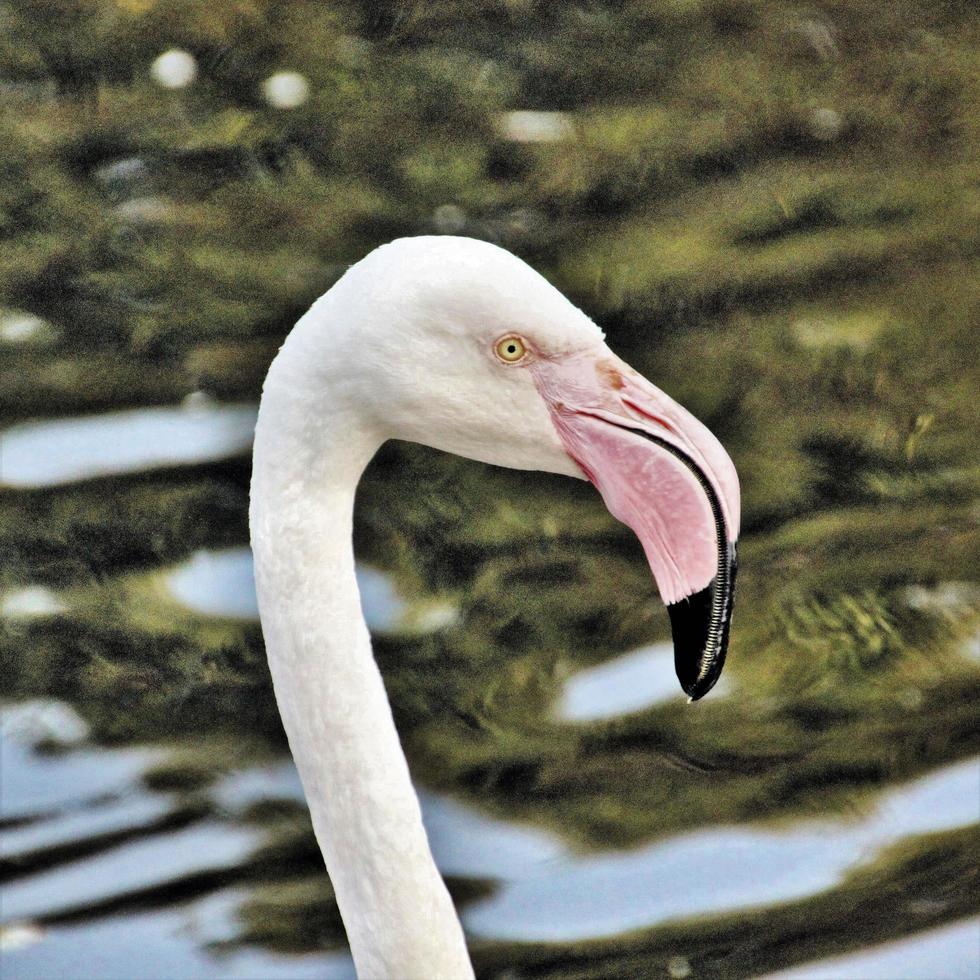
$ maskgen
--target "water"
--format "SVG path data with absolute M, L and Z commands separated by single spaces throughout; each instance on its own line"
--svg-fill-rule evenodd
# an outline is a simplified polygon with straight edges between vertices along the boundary
M 195 874 L 233 868 L 241 864 L 259 842 L 258 832 L 216 820 L 206 820 L 176 831 L 152 834 L 121 847 L 111 848 L 88 858 L 82 858 L 4 885 L 3 916 L 5 920 L 30 919 L 85 908 L 156 886 L 178 882 Z
M 769 976 L 765 980 L 841 980 L 846 977 L 866 980 L 976 980 L 980 975 L 980 919 L 971 919 L 841 957 L 836 957 L 798 967 Z
M 491 817 L 447 797 L 420 791 L 423 819 L 437 865 L 444 874 L 465 877 L 492 879 L 503 882 L 516 881 L 533 873 L 545 873 L 567 854 L 567 849 L 558 837 L 540 829 Z
M 110 917 L 74 926 L 59 926 L 42 931 L 35 942 L 2 952 L 2 977 L 7 980 L 134 980 L 134 962 L 138 962 L 138 976 L 143 980 L 324 980 L 354 980 L 353 963 L 346 953 L 321 953 L 298 956 L 281 956 L 250 948 L 215 951 L 208 948 L 208 936 L 228 913 L 223 906 L 235 907 L 241 900 L 240 894 L 233 891 L 169 909 Z
M 173 596 L 186 607 L 207 615 L 251 619 L 258 618 L 258 605 L 255 590 L 253 561 L 249 548 L 235 548 L 216 551 L 201 550 L 195 553 L 189 560 L 167 574 L 166 583 Z M 456 620 L 457 610 L 451 602 L 435 600 L 412 603 L 399 592 L 392 578 L 378 569 L 358 564 L 356 574 L 365 621 L 372 632 L 382 633 L 405 632 L 428 632 L 440 629 Z
M 178 407 L 146 408 L 84 417 L 33 421 L 15 425 L 0 433 L 0 485 L 21 488 L 40 488 L 91 478 L 140 471 L 155 468 L 204 462 L 245 453 L 251 446 L 257 409 L 251 404 L 192 404 Z
M 834 886 L 848 870 L 875 856 L 885 845 L 912 835 L 970 824 L 980 819 L 980 761 L 973 758 L 885 792 L 861 819 L 806 822 L 782 829 L 757 826 L 709 828 L 625 852 L 580 854 L 550 832 L 485 815 L 448 797 L 420 791 L 424 818 L 438 865 L 445 874 L 496 881 L 495 893 L 462 911 L 467 931 L 483 939 L 567 941 L 607 936 L 676 919 L 791 900 Z M 19 878 L 4 886 L 3 917 L 13 949 L 4 953 L 4 976 L 59 976 L 66 963 L 86 962 L 96 976 L 123 976 L 133 949 L 160 951 L 148 976 L 349 976 L 349 961 L 340 954 L 296 959 L 249 951 L 216 955 L 205 947 L 237 935 L 232 889 L 159 911 L 106 917 L 36 932 L 31 923 L 54 913 L 87 907 L 206 870 L 232 869 L 247 860 L 260 838 L 258 832 L 236 821 L 252 802 L 274 799 L 304 799 L 294 766 L 287 760 L 231 772 L 207 791 L 213 814 L 178 830 L 135 834 L 133 839 Z M 138 829 L 172 810 L 175 798 L 145 789 L 141 774 L 161 753 L 142 749 L 106 750 L 86 745 L 52 755 L 36 751 L 36 742 L 62 732 L 67 742 L 85 734 L 48 703 L 37 703 L 30 710 L 7 706 L 3 731 L 3 818 L 33 815 L 34 821 L 0 831 L 2 852 L 9 856 L 84 840 L 111 830 Z
M 166 575 L 166 584 L 174 598 L 190 609 L 206 615 L 252 619 L 258 619 L 258 608 L 251 552 L 247 547 L 217 551 L 198 550 L 188 560 Z
M 444 874 L 494 880 L 498 886 L 493 896 L 463 911 L 466 928 L 483 939 L 570 941 L 611 935 L 684 917 L 751 907 L 809 896 L 838 883 L 843 875 L 890 844 L 912 835 L 973 824 L 980 819 L 980 761 L 972 758 L 885 792 L 862 819 L 808 822 L 784 829 L 761 827 L 715 827 L 625 852 L 579 853 L 548 831 L 486 815 L 449 797 L 420 790 L 423 817 L 437 865 Z M 214 791 L 223 805 L 240 810 L 263 798 L 303 800 L 302 788 L 292 763 L 285 762 L 229 776 Z
M 258 832 L 225 819 L 202 818 L 179 830 L 158 833 L 150 825 L 175 810 L 176 800 L 170 794 L 148 791 L 141 780 L 148 766 L 164 757 L 160 751 L 133 748 L 110 751 L 85 744 L 85 725 L 66 704 L 38 701 L 4 706 L 0 712 L 0 772 L 2 776 L 0 854 L 11 862 L 56 848 L 84 847 L 104 834 L 128 830 L 126 840 L 97 847 L 92 855 L 63 853 L 47 870 L 16 875 L 4 883 L 0 921 L 0 974 L 7 980 L 46 978 L 132 980 L 134 956 L 138 957 L 141 978 L 282 978 L 286 980 L 351 980 L 354 974 L 349 956 L 343 951 L 303 956 L 277 955 L 250 948 L 210 949 L 214 943 L 234 941 L 239 931 L 235 912 L 246 896 L 243 891 L 228 888 L 198 900 L 173 903 L 162 909 L 101 916 L 77 924 L 42 926 L 35 920 L 117 899 L 206 870 L 232 869 L 248 858 L 259 839 Z M 54 754 L 38 751 L 39 742 L 75 745 Z M 287 779 L 296 779 L 290 764 L 282 768 Z M 232 799 L 224 800 L 230 811 L 239 812 Z M 273 787 L 262 784 L 263 798 Z
M 2 773 L 0 852 L 21 859 L 57 848 L 65 853 L 46 870 L 21 874 L 5 884 L 0 930 L 4 979 L 45 976 L 129 978 L 135 954 L 146 977 L 351 977 L 353 967 L 345 951 L 298 957 L 238 948 L 215 951 L 213 943 L 234 942 L 240 933 L 235 912 L 248 893 L 228 886 L 206 897 L 173 901 L 159 910 L 101 916 L 74 925 L 39 926 L 55 913 L 91 908 L 206 871 L 231 872 L 247 863 L 262 836 L 240 819 L 250 802 L 304 799 L 291 762 L 248 767 L 222 778 L 205 792 L 208 815 L 166 832 L 156 826 L 181 804 L 175 795 L 146 789 L 145 770 L 167 756 L 162 750 L 98 748 L 87 743 L 88 727 L 70 708 L 57 702 L 36 702 L 3 708 Z M 482 940 L 575 941 L 610 936 L 675 920 L 799 899 L 836 886 L 850 870 L 875 857 L 884 846 L 914 834 L 971 824 L 979 820 L 980 773 L 973 759 L 887 791 L 857 820 L 810 821 L 781 828 L 758 825 L 709 827 L 624 852 L 581 853 L 550 831 L 490 816 L 447 796 L 420 790 L 423 815 L 437 863 L 445 874 L 493 881 L 496 890 L 461 911 L 468 931 Z M 186 406 L 15 426 L 3 433 L 2 483 L 26 488 L 216 458 L 248 450 L 255 413 L 251 406 L 214 406 L 198 399 Z M 569 676 L 554 710 L 569 723 L 609 718 L 680 699 L 670 644 L 661 642 Z M 936 976 L 935 963 L 951 964 L 949 978 L 967 977 L 978 924 L 973 920 L 831 962 L 812 964 L 780 976 L 780 980 L 852 975 L 891 978 L 898 962 L 911 976 Z M 242 548 L 198 551 L 186 563 L 162 573 L 173 598 L 202 615 L 254 621 L 257 614 L 251 554 Z M 357 576 L 367 623 L 374 632 L 427 631 L 458 621 L 454 602 L 404 596 L 381 570 L 358 566 Z M 0 609 L 7 619 L 28 620 L 70 612 L 59 595 L 39 587 L 26 587 L 0 597 Z M 909 603 L 960 609 L 965 592 L 958 588 L 909 592 Z M 126 839 L 71 856 L 66 852 L 114 833 Z M 39 742 L 57 750 L 38 752 Z
M 19 310 L 0 307 L 0 343 L 15 345 L 35 344 L 53 340 L 58 336 L 58 332 L 51 324 L 34 314 Z
M 500 131 L 506 139 L 521 143 L 548 143 L 568 139 L 574 136 L 575 130 L 571 117 L 567 113 L 535 110 L 516 110 L 501 114 L 499 121 Z
M 67 606 L 48 588 L 41 586 L 29 586 L 7 593 L 0 601 L 0 617 L 11 619 L 25 619 L 48 616 L 58 615 L 67 611 Z
M 92 748 L 83 753 L 38 754 L 30 745 L 5 737 L 0 742 L 0 767 L 3 777 L 0 813 L 4 819 L 11 820 L 55 812 L 68 805 L 93 804 L 107 797 L 122 797 L 136 788 L 143 773 L 150 763 L 160 758 L 161 753 L 150 750 L 113 750 Z
M 668 641 L 651 645 L 574 674 L 566 681 L 557 709 L 557 716 L 563 720 L 577 722 L 603 719 L 641 710 L 658 704 L 685 699 L 675 675 L 673 645 Z M 729 674 L 723 674 L 710 695 L 713 699 L 731 692 Z
M 749 826 L 711 828 L 625 852 L 583 855 L 566 854 L 540 871 L 505 883 L 494 895 L 464 911 L 464 925 L 477 936 L 526 941 L 568 941 L 607 936 L 683 918 L 798 899 L 837 885 L 847 871 L 878 853 L 885 845 L 911 835 L 970 825 L 980 820 L 980 760 L 974 759 L 947 768 L 883 794 L 874 809 L 863 818 L 849 822 L 814 821 L 783 830 Z
M 566 855 L 568 848 L 554 835 L 539 829 L 488 816 L 451 798 L 417 787 L 424 822 L 437 865 L 444 874 L 481 879 L 514 880 Z M 265 766 L 252 767 L 234 774 L 219 782 L 212 792 L 213 797 L 224 809 L 241 812 L 256 802 L 277 799 L 306 803 L 298 773 L 290 760 Z

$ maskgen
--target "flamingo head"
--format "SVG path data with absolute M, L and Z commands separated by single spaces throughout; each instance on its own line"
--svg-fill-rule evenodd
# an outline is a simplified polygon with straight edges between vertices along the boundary
M 352 268 L 327 296 L 341 296 L 351 333 L 345 345 L 360 352 L 345 367 L 382 436 L 410 440 L 496 465 L 555 472 L 590 479 L 613 515 L 636 532 L 671 618 L 678 678 L 692 701 L 703 697 L 716 682 L 724 663 L 732 611 L 740 512 L 739 482 L 733 463 L 715 436 L 694 416 L 610 351 L 599 328 L 540 275 L 507 251 L 484 242 L 447 236 L 403 239 L 380 248 Z

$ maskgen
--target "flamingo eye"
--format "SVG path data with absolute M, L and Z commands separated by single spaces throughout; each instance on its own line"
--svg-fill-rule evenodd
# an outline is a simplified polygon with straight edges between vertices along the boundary
M 524 343 L 520 337 L 513 335 L 508 335 L 497 341 L 495 348 L 497 356 L 502 360 L 508 363 L 514 363 L 522 359 L 527 354 L 527 349 Z

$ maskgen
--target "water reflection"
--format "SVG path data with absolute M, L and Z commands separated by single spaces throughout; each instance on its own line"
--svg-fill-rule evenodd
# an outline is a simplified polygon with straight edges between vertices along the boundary
M 46 321 L 34 314 L 24 311 L 0 307 L 0 342 L 15 345 L 35 344 L 53 341 L 58 335 L 58 330 Z
M 149 408 L 84 417 L 35 421 L 17 424 L 0 433 L 0 485 L 23 488 L 51 486 L 94 477 L 133 472 L 152 468 L 197 463 L 232 456 L 246 451 L 251 446 L 256 414 L 253 404 L 210 404 L 201 406 Z
M 4 776 L 0 799 L 0 814 L 5 821 L 19 820 L 41 814 L 50 814 L 68 806 L 91 805 L 109 796 L 120 797 L 132 792 L 138 785 L 142 773 L 162 753 L 144 749 L 114 750 L 91 748 L 83 752 L 41 754 L 30 744 L 5 735 L 0 742 L 0 770 Z
M 284 957 L 252 949 L 210 950 L 211 944 L 234 942 L 240 932 L 236 913 L 246 895 L 230 888 L 201 899 L 153 911 L 104 916 L 74 925 L 43 926 L 36 923 L 70 910 L 91 910 L 100 904 L 179 881 L 198 872 L 233 868 L 247 859 L 259 841 L 259 832 L 227 820 L 197 818 L 181 829 L 162 830 L 156 823 L 176 810 L 177 802 L 172 795 L 147 791 L 142 778 L 148 767 L 165 756 L 161 751 L 132 748 L 111 751 L 87 745 L 76 747 L 88 735 L 83 721 L 65 704 L 38 701 L 4 705 L 0 712 L 0 774 L 0 851 L 5 861 L 0 946 L 3 979 L 67 976 L 131 980 L 135 955 L 139 957 L 141 978 L 320 978 L 350 980 L 354 968 L 346 952 Z M 75 745 L 70 751 L 40 750 L 39 745 Z
M 543 830 L 488 816 L 445 796 L 418 789 L 424 822 L 437 865 L 444 874 L 471 878 L 513 880 L 540 869 L 555 860 L 567 856 L 567 848 L 557 837 Z M 211 794 L 219 806 L 230 812 L 243 812 L 253 804 L 273 799 L 306 803 L 298 773 L 290 760 L 271 765 L 253 767 L 229 776 L 218 783 Z
M 7 593 L 0 602 L 0 616 L 10 619 L 24 619 L 57 615 L 67 611 L 67 606 L 48 588 L 41 586 L 30 586 Z
M 684 698 L 675 676 L 673 644 L 668 641 L 651 645 L 574 674 L 566 681 L 557 709 L 558 718 L 568 721 L 584 721 L 602 719 L 645 709 L 654 705 Z M 712 698 L 729 694 L 731 687 L 728 675 L 722 675 L 712 692 Z
M 252 557 L 248 547 L 215 551 L 201 550 L 166 576 L 167 585 L 174 597 L 188 608 L 207 615 L 252 619 L 259 617 Z M 358 564 L 356 574 L 364 617 L 370 630 L 379 633 L 408 632 L 427 632 L 442 628 L 455 620 L 457 614 L 456 607 L 448 602 L 430 601 L 415 606 L 399 593 L 391 577 L 378 569 Z
M 562 112 L 534 110 L 517 110 L 504 113 L 499 117 L 500 132 L 506 139 L 520 143 L 546 143 L 559 141 L 571 138 L 575 132 L 574 124 L 569 114 Z
M 162 754 L 138 749 L 111 751 L 88 746 L 52 754 L 36 750 L 51 725 L 22 725 L 27 708 L 7 706 L 1 746 L 4 779 L 0 844 L 8 859 L 87 841 L 118 830 L 133 831 L 122 840 L 62 858 L 34 873 L 22 870 L 4 889 L 3 917 L 11 943 L 4 957 L 5 977 L 49 975 L 102 949 L 97 976 L 125 976 L 133 949 L 160 949 L 160 971 L 146 976 L 349 976 L 350 960 L 341 955 L 297 959 L 243 951 L 213 956 L 207 944 L 234 942 L 240 932 L 233 913 L 244 896 L 229 889 L 161 911 L 54 927 L 38 935 L 31 922 L 74 909 L 85 909 L 200 873 L 245 865 L 261 840 L 261 832 L 239 821 L 253 802 L 304 799 L 296 771 L 288 759 L 224 775 L 207 792 L 208 810 L 180 828 L 153 827 L 153 822 L 176 809 L 177 797 L 147 790 L 141 776 Z M 626 852 L 583 855 L 546 831 L 488 816 L 449 798 L 421 790 L 422 811 L 438 866 L 447 875 L 495 880 L 495 894 L 462 911 L 467 930 L 483 938 L 557 941 L 596 938 L 675 919 L 802 898 L 836 885 L 849 870 L 906 836 L 972 824 L 979 818 L 980 767 L 973 758 L 884 793 L 866 815 L 853 821 L 812 821 L 784 829 L 751 826 L 710 828 Z M 46 702 L 38 718 L 62 718 Z
M 249 856 L 261 838 L 256 831 L 209 819 L 177 831 L 153 834 L 133 841 L 122 847 L 111 848 L 92 857 L 70 862 L 4 886 L 3 915 L 5 919 L 30 919 L 93 906 L 153 887 L 177 882 L 199 872 L 209 872 L 237 867 Z
M 3 951 L 3 980 L 28 980 L 69 976 L 74 980 L 133 980 L 135 960 L 139 963 L 138 975 L 146 980 L 348 980 L 354 980 L 353 963 L 345 953 L 280 956 L 252 948 L 212 951 L 207 946 L 214 924 L 239 905 L 244 897 L 234 891 L 171 909 L 112 917 L 75 926 L 60 926 L 42 931 L 37 943 Z
M 769 976 L 765 980 L 839 980 L 846 977 L 859 977 L 863 980 L 974 980 L 980 976 L 980 919 L 972 919 L 853 954 L 809 964 Z
M 884 794 L 868 816 L 853 822 L 812 822 L 787 830 L 740 827 L 713 828 L 665 841 L 629 852 L 593 855 L 568 855 L 542 872 L 505 883 L 496 894 L 464 912 L 465 926 L 480 936 L 518 940 L 565 941 L 610 935 L 686 917 L 803 898 L 836 885 L 847 871 L 885 846 L 906 836 L 970 825 L 979 819 L 980 767 L 976 759 L 954 765 Z
M 208 615 L 253 619 L 258 618 L 258 609 L 251 552 L 246 548 L 218 551 L 199 550 L 187 561 L 166 575 L 166 583 L 174 598 L 190 609 Z
M 974 824 L 980 817 L 980 759 L 962 762 L 886 792 L 864 818 L 853 821 L 813 821 L 785 830 L 745 827 L 710 828 L 627 852 L 581 854 L 549 832 L 483 814 L 450 798 L 420 790 L 423 818 L 438 867 L 444 874 L 495 880 L 499 885 L 493 896 L 462 911 L 466 929 L 486 939 L 565 941 L 601 937 L 680 918 L 803 898 L 836 885 L 849 870 L 907 836 Z M 282 798 L 303 801 L 302 789 L 293 764 L 286 762 L 231 775 L 217 787 L 214 797 L 230 809 L 240 810 L 261 799 Z

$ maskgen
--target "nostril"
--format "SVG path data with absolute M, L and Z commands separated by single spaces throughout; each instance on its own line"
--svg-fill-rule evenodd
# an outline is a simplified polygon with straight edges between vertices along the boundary
M 628 398 L 624 396 L 623 403 L 627 408 L 631 409 L 637 418 L 649 420 L 654 422 L 674 435 L 678 435 L 677 431 L 671 423 L 661 416 L 653 414 L 639 406 Z

